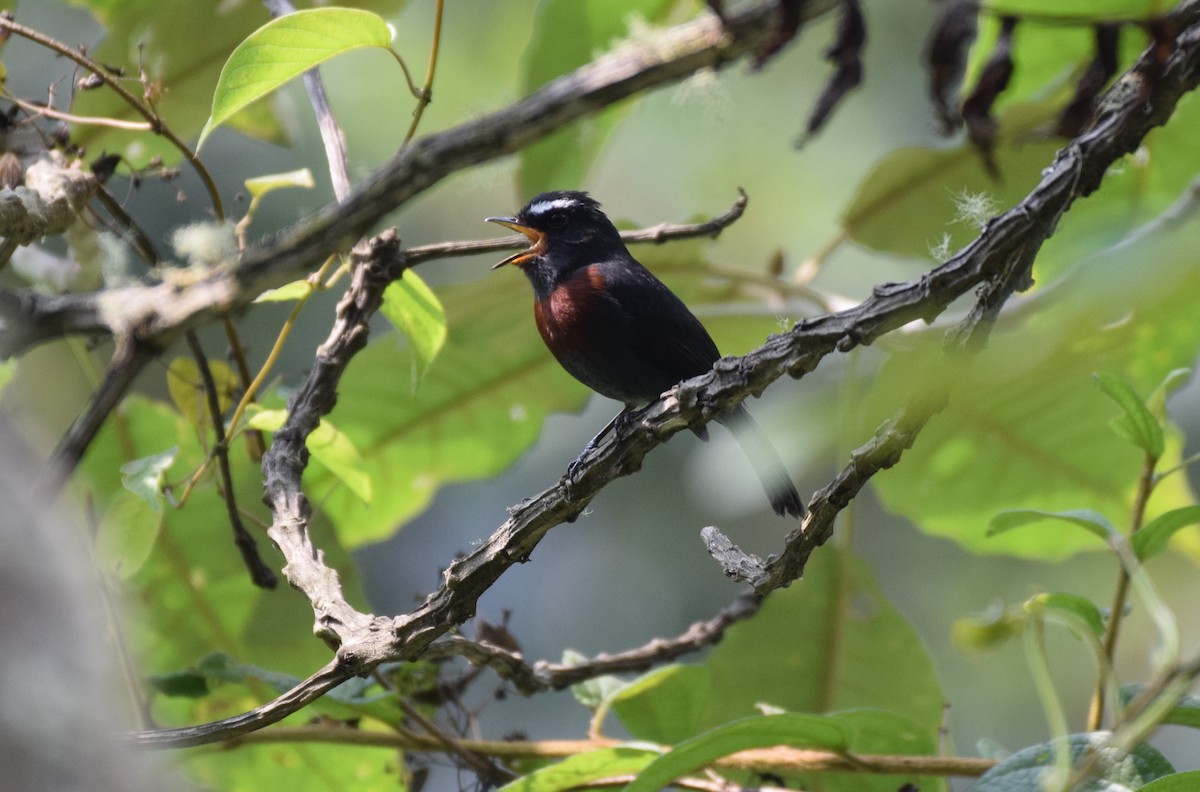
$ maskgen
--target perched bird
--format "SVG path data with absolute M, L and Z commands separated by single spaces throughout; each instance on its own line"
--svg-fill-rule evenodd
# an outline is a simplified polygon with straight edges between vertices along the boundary
M 514 217 L 485 218 L 523 234 L 531 245 L 493 266 L 493 270 L 509 263 L 519 266 L 533 285 L 535 323 L 549 350 L 568 373 L 601 395 L 620 401 L 626 407 L 588 443 L 589 450 L 632 409 L 648 404 L 681 381 L 708 372 L 721 355 L 709 334 L 682 301 L 629 253 L 618 232 L 595 200 L 583 192 L 560 191 L 539 194 Z M 732 431 L 749 458 L 777 514 L 801 517 L 806 509 L 776 451 L 744 406 L 740 405 L 716 418 Z M 708 434 L 703 426 L 694 432 L 705 440 Z

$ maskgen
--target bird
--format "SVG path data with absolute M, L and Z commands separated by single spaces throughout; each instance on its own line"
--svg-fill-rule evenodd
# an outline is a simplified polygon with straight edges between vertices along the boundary
M 681 381 L 709 372 L 721 354 L 707 330 L 677 295 L 631 255 L 616 228 L 593 197 L 580 191 L 557 191 L 538 194 L 514 216 L 487 217 L 484 221 L 502 225 L 525 236 L 530 246 L 493 265 L 492 270 L 511 264 L 521 268 L 533 287 L 535 325 L 550 352 L 568 373 L 597 393 L 624 404 L 624 408 L 585 447 L 580 460 L 634 409 L 648 405 Z M 776 450 L 743 404 L 717 415 L 716 420 L 729 428 L 747 455 L 775 511 L 779 516 L 803 517 L 806 508 Z M 691 429 L 704 441 L 708 437 L 704 426 Z

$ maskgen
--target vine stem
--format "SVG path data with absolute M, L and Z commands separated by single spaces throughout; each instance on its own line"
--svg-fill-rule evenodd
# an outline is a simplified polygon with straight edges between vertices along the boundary
M 408 144 L 414 136 L 424 111 L 432 99 L 431 89 L 436 69 L 439 52 L 442 27 L 444 0 L 437 0 L 435 7 L 434 27 L 429 58 L 425 80 L 420 91 L 413 91 L 418 100 L 417 106 L 414 110 L 412 122 L 400 147 Z M 399 61 L 410 84 L 410 89 L 414 88 L 407 69 L 397 55 Z
M 1102 643 L 1103 653 L 1109 668 L 1113 667 L 1117 642 L 1130 587 L 1130 575 L 1125 566 L 1121 565 L 1108 621 Z M 1139 477 L 1130 519 L 1129 536 L 1135 534 L 1143 525 L 1148 501 L 1156 482 L 1154 475 L 1157 459 L 1146 453 Z M 1106 683 L 1102 673 L 1097 679 L 1090 704 L 1086 723 L 1088 732 L 1100 730 L 1104 716 Z

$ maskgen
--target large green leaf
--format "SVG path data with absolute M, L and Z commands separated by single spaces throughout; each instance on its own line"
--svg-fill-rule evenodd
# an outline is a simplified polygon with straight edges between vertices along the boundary
M 198 149 L 213 129 L 253 102 L 265 96 L 292 79 L 332 57 L 359 48 L 390 48 L 391 31 L 386 22 L 376 14 L 356 9 L 332 7 L 302 10 L 271 20 L 253 32 L 235 48 L 222 69 L 213 97 L 211 113 L 197 144 Z
M 801 583 L 773 594 L 754 619 L 733 626 L 703 664 L 666 678 L 672 684 L 644 684 L 635 696 L 628 689 L 614 699 L 611 709 L 635 738 L 661 742 L 676 741 L 757 713 L 761 704 L 791 712 L 828 713 L 844 709 L 836 715 L 852 727 L 851 752 L 933 754 L 943 710 L 943 698 L 930 661 L 921 642 L 907 622 L 880 593 L 869 569 L 848 551 L 830 544 L 812 556 Z M 822 773 L 803 776 L 806 789 L 893 791 L 904 781 Z M 942 780 L 909 778 L 924 790 L 944 789 Z M 656 673 L 645 681 L 662 682 Z
M 1006 552 L 1028 557 L 1053 558 L 1103 546 L 1079 531 L 1021 531 L 985 538 L 986 527 L 996 513 L 1010 508 L 1059 512 L 1085 508 L 1101 513 L 1112 525 L 1126 525 L 1144 453 L 1108 429 L 1116 408 L 1090 383 L 1093 371 L 1112 371 L 1139 393 L 1151 393 L 1173 369 L 1191 363 L 1200 349 L 1200 329 L 1193 317 L 1200 291 L 1186 228 L 1178 233 L 1155 235 L 1139 244 L 1092 259 L 1072 273 L 1053 294 L 1040 297 L 1012 322 L 1002 319 L 988 346 L 971 364 L 945 364 L 938 333 L 930 333 L 926 343 L 893 358 L 875 384 L 871 399 L 875 406 L 864 433 L 905 400 L 927 388 L 951 390 L 951 404 L 927 424 L 903 463 L 874 480 L 885 504 L 928 532 L 951 538 L 974 552 Z M 1185 477 L 1172 476 L 1160 481 L 1149 504 L 1149 517 L 1195 503 Z M 1182 443 L 1176 431 L 1166 431 L 1162 470 L 1180 461 Z M 1195 550 L 1195 529 L 1176 535 Z

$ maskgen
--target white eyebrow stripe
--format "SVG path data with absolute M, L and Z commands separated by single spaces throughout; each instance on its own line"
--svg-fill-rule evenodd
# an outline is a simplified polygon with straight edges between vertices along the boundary
M 532 204 L 527 210 L 530 215 L 538 215 L 546 213 L 555 209 L 566 209 L 580 204 L 575 198 L 562 197 L 557 199 L 541 201 Z

